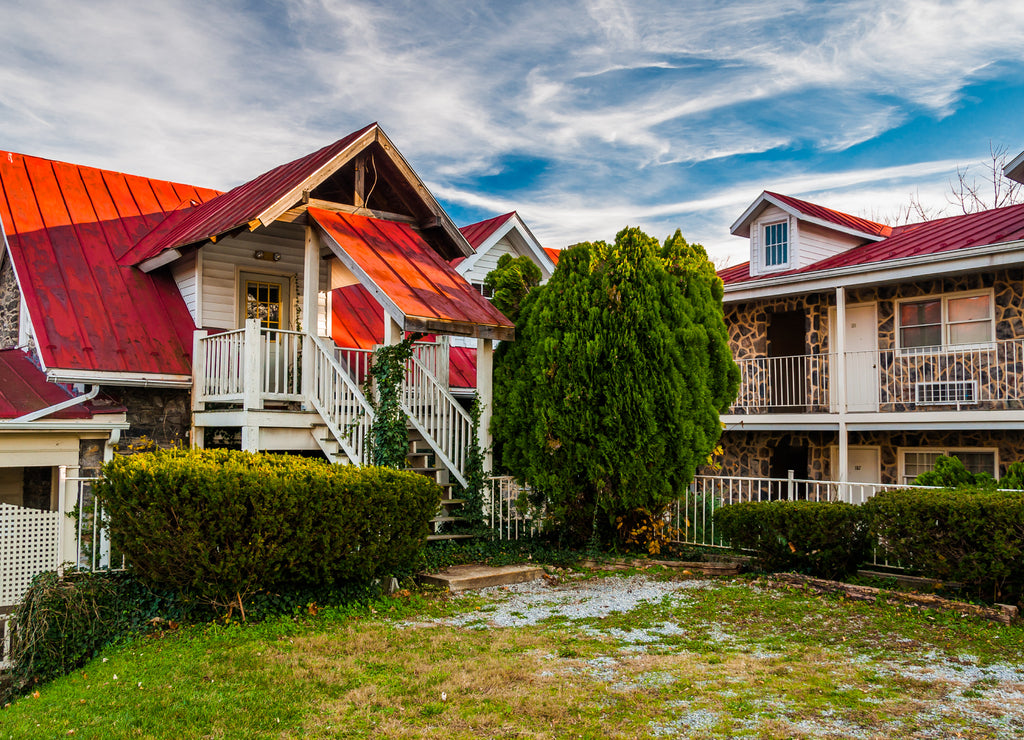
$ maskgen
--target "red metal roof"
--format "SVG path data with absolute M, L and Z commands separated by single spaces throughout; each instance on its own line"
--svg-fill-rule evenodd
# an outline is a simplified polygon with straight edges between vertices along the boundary
M 556 248 L 551 248 L 543 247 L 545 252 L 556 266 L 558 265 L 561 250 Z
M 11 419 L 72 399 L 73 395 L 57 384 L 48 382 L 44 373 L 36 366 L 25 352 L 17 349 L 0 350 L 0 418 Z M 45 418 L 52 419 L 87 419 L 93 416 L 83 403 L 55 413 Z
M 512 329 L 514 325 L 485 299 L 467 282 L 408 224 L 325 210 L 311 207 L 307 213 L 394 304 L 408 318 Z
M 476 348 L 457 346 L 451 346 L 449 350 L 449 386 L 453 388 L 476 388 L 477 383 L 476 372 Z
M 514 211 L 459 228 L 459 230 L 475 251 L 482 244 L 499 228 L 511 218 L 515 216 L 516 212 Z
M 171 223 L 144 238 L 128 253 L 122 257 L 122 264 L 136 264 L 158 255 L 165 250 L 203 241 L 248 224 L 267 209 L 326 165 L 377 124 L 373 123 L 312 153 L 272 169 L 177 218 Z
M 384 327 L 384 310 L 373 298 L 367 289 L 361 285 L 352 285 L 332 290 L 331 298 L 332 318 L 332 337 L 337 345 L 347 348 L 370 349 L 383 343 Z M 456 388 L 476 388 L 476 348 L 451 346 L 449 356 L 449 386 Z
M 178 209 L 214 198 L 218 191 L 38 158 L 9 152 L 0 152 L 0 219 L 36 335 L 38 348 L 46 368 L 188 375 L 194 323 L 170 274 L 145 274 L 136 268 L 118 265 L 116 259 Z
M 806 216 L 864 233 L 885 237 L 891 235 L 892 227 L 854 216 L 803 200 L 773 192 L 765 191 L 765 195 L 773 197 Z
M 850 249 L 803 268 L 782 273 L 772 273 L 771 277 L 786 275 L 810 275 L 832 269 L 886 262 L 893 260 L 930 255 L 1024 239 L 1024 203 L 976 213 L 937 219 L 894 229 L 894 234 L 888 238 Z M 735 284 L 765 278 L 766 276 L 750 276 L 748 262 L 721 270 L 718 274 L 726 284 Z

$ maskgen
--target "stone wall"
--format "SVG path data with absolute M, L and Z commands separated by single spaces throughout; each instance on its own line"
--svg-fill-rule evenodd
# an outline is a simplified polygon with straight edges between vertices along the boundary
M 808 447 L 808 478 L 815 480 L 828 480 L 829 447 L 836 443 L 836 434 L 832 432 L 770 431 L 725 431 L 720 440 L 724 453 L 720 461 L 722 467 L 720 473 L 705 469 L 698 474 L 760 478 L 769 477 L 773 452 L 781 443 Z
M 121 435 L 118 452 L 126 452 L 139 445 L 145 438 L 151 440 L 161 447 L 169 447 L 177 445 L 188 445 L 191 420 L 190 390 L 186 389 L 119 387 L 104 386 L 103 391 L 118 403 L 127 408 L 127 418 L 130 428 Z
M 839 443 L 836 432 L 752 431 L 726 431 L 720 440 L 725 454 L 720 461 L 722 468 L 720 472 L 704 469 L 698 474 L 737 477 L 769 477 L 773 450 L 781 444 L 801 445 L 808 447 L 808 473 L 811 480 L 837 480 L 839 470 L 833 466 L 832 448 Z M 1014 462 L 1024 460 L 1024 435 L 1015 430 L 984 430 L 964 431 L 951 430 L 922 432 L 888 432 L 884 431 L 854 432 L 849 433 L 849 446 L 878 446 L 880 453 L 881 483 L 899 483 L 899 449 L 904 448 L 994 448 L 998 450 L 1000 475 L 1005 474 L 1008 465 Z
M 11 261 L 9 256 L 4 255 L 0 269 L 0 350 L 17 346 L 19 337 L 20 305 L 21 297 Z
M 993 352 L 937 353 L 910 355 L 888 352 L 881 357 L 880 375 L 883 380 L 880 401 L 884 411 L 903 411 L 914 407 L 915 384 L 919 381 L 943 381 L 967 378 L 977 380 L 976 397 L 997 399 L 972 404 L 972 408 L 1020 408 L 1024 403 L 1005 389 L 1024 386 L 1024 345 L 1013 344 L 999 347 Z M 969 274 L 902 284 L 849 290 L 847 304 L 876 303 L 878 323 L 878 349 L 891 350 L 896 347 L 896 308 L 898 299 L 992 289 L 994 298 L 994 320 L 997 340 L 1024 339 L 1024 269 L 1015 268 L 985 273 Z M 768 357 L 768 328 L 773 313 L 802 310 L 805 315 L 805 350 L 808 355 L 825 354 L 829 351 L 829 311 L 835 304 L 835 294 L 830 292 L 789 298 L 726 304 L 724 310 L 734 356 L 738 360 Z M 745 364 L 743 383 L 734 413 L 745 413 L 756 409 L 768 410 L 773 379 L 776 385 L 795 383 L 784 377 L 789 370 L 772 369 L 762 363 Z M 816 361 L 804 361 L 807 378 L 799 395 L 806 398 L 806 410 L 828 411 L 828 358 L 823 357 Z
M 1004 475 L 1009 464 L 1024 459 L 1024 434 L 1017 430 L 951 430 L 946 431 L 912 432 L 856 432 L 850 434 L 850 445 L 878 446 L 880 450 L 882 483 L 899 483 L 899 448 L 994 448 L 998 450 L 999 474 Z

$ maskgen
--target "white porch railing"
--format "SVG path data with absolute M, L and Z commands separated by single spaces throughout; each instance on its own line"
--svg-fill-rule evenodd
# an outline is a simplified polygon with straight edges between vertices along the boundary
M 741 382 L 737 397 L 729 413 L 749 413 L 770 410 L 787 409 L 803 411 L 828 411 L 829 405 L 829 355 L 825 354 L 780 357 L 762 357 L 737 360 L 741 373 Z
M 488 486 L 485 490 L 484 512 L 493 535 L 500 540 L 515 540 L 529 538 L 540 532 L 542 523 L 540 518 L 528 507 L 521 506 L 521 498 L 530 492 L 529 486 L 521 486 L 512 476 L 493 476 L 488 479 Z
M 962 347 L 876 350 L 846 353 L 847 403 L 849 411 L 897 411 L 972 408 L 1020 408 L 1024 398 L 1024 338 Z M 741 371 L 741 383 L 737 398 L 729 412 L 733 414 L 804 411 L 821 413 L 839 410 L 836 389 L 829 381 L 838 360 L 835 355 L 813 354 L 800 356 L 747 358 L 736 361 Z
M 717 476 L 696 476 L 684 494 L 671 509 L 671 523 L 677 532 L 676 541 L 681 544 L 708 547 L 728 548 L 729 544 L 715 529 L 713 515 L 715 511 L 730 504 L 778 500 L 803 500 L 862 504 L 881 490 L 916 488 L 911 486 L 892 484 L 807 480 L 792 478 L 781 479 Z
M 197 356 L 194 361 L 200 371 L 197 375 L 196 403 L 209 403 L 242 402 L 248 408 L 262 408 L 265 401 L 301 401 L 301 359 L 303 336 L 301 332 L 266 329 L 259 326 L 258 320 L 249 320 L 243 329 L 199 337 L 196 344 Z

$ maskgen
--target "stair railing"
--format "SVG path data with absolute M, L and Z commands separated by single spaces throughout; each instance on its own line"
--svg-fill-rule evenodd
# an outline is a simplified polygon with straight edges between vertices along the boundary
M 356 382 L 336 358 L 334 347 L 328 347 L 322 338 L 311 336 L 313 348 L 313 383 L 311 402 L 350 460 L 358 464 L 369 464 L 369 436 L 374 417 L 373 410 Z
M 466 486 L 465 472 L 468 448 L 472 441 L 473 424 L 469 415 L 419 358 L 414 355 L 407 363 L 407 369 L 401 395 L 402 408 L 415 429 L 419 432 L 438 458 L 461 485 Z

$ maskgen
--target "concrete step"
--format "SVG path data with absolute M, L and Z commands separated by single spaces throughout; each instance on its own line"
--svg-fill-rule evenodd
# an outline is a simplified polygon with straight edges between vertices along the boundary
M 543 570 L 537 566 L 520 565 L 501 566 L 497 567 L 478 565 L 458 565 L 435 574 L 421 574 L 417 577 L 421 583 L 445 587 L 454 593 L 468 590 L 519 583 L 540 579 L 543 575 Z

